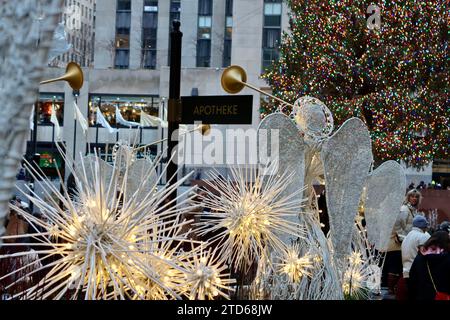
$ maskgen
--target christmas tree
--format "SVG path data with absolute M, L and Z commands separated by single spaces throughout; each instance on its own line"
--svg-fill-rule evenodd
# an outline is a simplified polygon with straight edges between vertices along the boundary
M 272 64 L 263 76 L 271 85 L 274 95 L 291 103 L 305 95 L 313 96 L 323 101 L 331 110 L 338 126 L 351 117 L 359 117 L 365 121 L 371 133 L 376 160 L 403 160 L 409 165 L 420 167 L 434 159 L 448 158 L 450 112 L 449 103 L 449 92 L 447 20 L 448 9 L 447 0 L 416 1 L 412 0 L 379 0 L 376 8 L 370 5 L 372 1 L 356 0 L 287 0 L 290 7 L 290 31 L 283 34 L 280 49 L 280 59 Z M 261 109 L 262 118 L 271 113 L 278 107 L 273 103 L 265 103 Z

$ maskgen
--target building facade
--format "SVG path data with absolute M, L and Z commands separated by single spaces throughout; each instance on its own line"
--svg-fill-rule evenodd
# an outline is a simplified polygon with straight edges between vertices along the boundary
M 288 30 L 288 14 L 286 4 L 278 0 L 98 0 L 92 4 L 95 14 L 95 29 L 91 30 L 95 35 L 93 60 L 86 59 L 88 67 L 83 68 L 86 83 L 76 97 L 67 84 L 60 82 L 41 86 L 38 106 L 39 120 L 37 139 L 43 150 L 54 144 L 54 128 L 50 121 L 50 106 L 55 106 L 67 152 L 77 155 L 91 152 L 95 146 L 103 148 L 104 152 L 118 140 L 134 140 L 141 144 L 148 144 L 166 137 L 168 131 L 160 127 L 137 129 L 122 128 L 119 134 L 109 134 L 106 129 L 95 125 L 95 111 L 98 106 L 113 127 L 115 124 L 114 107 L 119 107 L 124 118 L 139 122 L 137 115 L 143 107 L 147 113 L 163 117 L 169 91 L 169 61 L 171 24 L 175 19 L 180 21 L 183 34 L 181 96 L 202 95 L 226 95 L 221 86 L 220 80 L 224 68 L 230 65 L 241 65 L 247 72 L 248 82 L 264 90 L 268 89 L 266 83 L 259 78 L 264 68 L 277 56 L 276 47 L 280 40 L 282 30 Z M 240 94 L 253 95 L 253 106 L 252 124 L 238 127 L 245 130 L 258 128 L 260 119 L 259 109 L 261 96 L 255 91 L 245 88 Z M 91 126 L 86 137 L 74 119 L 73 104 L 75 100 Z M 61 68 L 47 68 L 48 78 L 59 76 L 64 72 Z M 213 125 L 214 130 L 225 133 L 226 129 L 236 129 L 236 126 Z M 150 152 L 158 153 L 165 149 L 163 144 L 159 144 Z M 193 157 L 202 153 L 203 148 L 189 150 Z M 82 2 L 91 1 L 69 1 L 67 5 L 83 6 Z M 226 147 L 215 152 L 224 159 Z M 205 163 L 194 165 L 200 167 L 210 167 L 216 164 Z M 72 60 L 72 56 L 66 54 L 63 61 Z M 224 146 L 231 144 L 225 137 Z M 86 5 L 88 17 L 91 8 Z M 78 57 L 75 62 L 81 63 Z
M 182 67 L 187 68 L 222 68 L 236 62 L 243 62 L 251 58 L 251 66 L 257 69 L 257 75 L 261 73 L 263 66 L 269 65 L 270 61 L 277 58 L 277 46 L 280 40 L 282 29 L 287 30 L 288 24 L 287 6 L 280 0 L 170 0 L 165 1 L 147 0 L 115 0 L 116 6 L 112 5 L 110 0 L 97 0 L 96 11 L 101 20 L 96 23 L 95 57 L 95 69 L 160 69 L 169 64 L 170 37 L 171 25 L 174 19 L 180 20 L 183 34 L 183 50 Z
M 248 82 L 263 90 L 270 91 L 267 85 L 260 77 L 262 71 L 278 54 L 276 48 L 283 31 L 288 31 L 288 7 L 280 0 L 93 0 L 95 28 L 90 30 L 95 35 L 94 50 L 88 67 L 83 68 L 85 75 L 85 83 L 77 98 L 67 84 L 61 83 L 48 84 L 40 87 L 40 100 L 37 104 L 39 119 L 37 139 L 41 153 L 49 151 L 54 154 L 54 129 L 50 122 L 50 106 L 54 104 L 62 130 L 63 139 L 68 153 L 86 154 L 99 147 L 106 155 L 117 140 L 132 140 L 142 144 L 147 144 L 167 138 L 167 129 L 156 127 L 129 130 L 122 127 L 119 134 L 109 134 L 107 130 L 95 124 L 95 111 L 99 106 L 111 125 L 115 126 L 115 106 L 119 107 L 123 116 L 132 121 L 138 121 L 139 109 L 163 118 L 168 115 L 164 111 L 169 93 L 169 62 L 171 22 L 180 19 L 183 35 L 181 96 L 201 95 L 226 95 L 219 82 L 224 68 L 230 65 L 241 65 L 247 72 Z M 433 180 L 444 188 L 449 186 L 448 161 L 442 160 L 419 171 L 406 168 L 407 183 L 423 181 L 427 184 Z M 249 89 L 244 89 L 241 94 L 253 96 L 253 114 L 252 125 L 239 127 L 245 130 L 258 128 L 260 118 L 260 94 Z M 91 126 L 87 137 L 74 120 L 73 103 L 75 99 Z M 216 150 L 219 158 L 227 158 L 227 147 L 232 145 L 224 133 L 223 150 Z M 186 148 L 190 158 L 200 157 L 205 150 L 204 143 L 202 148 Z M 47 68 L 47 78 L 59 77 L 65 70 L 61 68 Z M 165 144 L 152 145 L 150 153 L 158 154 L 165 150 Z M 213 125 L 213 129 L 222 132 L 237 126 Z M 207 168 L 216 165 L 209 163 L 201 163 L 192 166 Z M 73 57 L 65 54 L 62 67 Z M 85 6 L 90 8 L 91 0 L 83 0 Z M 77 5 L 76 1 L 67 0 L 67 5 Z
M 60 21 L 64 25 L 68 42 L 73 46 L 68 52 L 57 57 L 51 64 L 54 66 L 58 66 L 62 67 L 71 61 L 78 63 L 81 67 L 91 67 L 93 63 L 94 55 L 95 23 L 96 0 L 65 0 L 63 13 L 61 14 Z

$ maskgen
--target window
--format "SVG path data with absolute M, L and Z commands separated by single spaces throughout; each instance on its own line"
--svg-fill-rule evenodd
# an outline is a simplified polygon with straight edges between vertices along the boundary
M 156 69 L 157 39 L 158 13 L 158 2 L 146 0 L 144 3 L 144 8 L 142 28 L 142 54 L 141 67 L 148 69 Z
M 145 1 L 144 4 L 144 12 L 158 12 L 158 2 L 156 1 Z
M 116 21 L 116 32 L 119 34 L 130 34 L 131 20 L 131 13 L 129 12 L 117 12 Z
M 266 48 L 272 49 L 276 48 L 279 42 L 281 35 L 281 30 L 277 28 L 266 28 L 264 29 L 263 38 L 263 47 Z
M 130 36 L 128 35 L 123 35 L 117 34 L 116 37 L 115 47 L 119 49 L 128 49 L 130 44 L 129 45 Z
M 129 49 L 116 49 L 115 62 L 115 68 L 120 69 L 127 69 L 129 66 Z
M 204 17 L 200 16 L 199 18 L 198 27 L 198 33 L 199 39 L 210 39 L 211 37 L 211 17 Z
M 265 3 L 264 8 L 264 15 L 267 16 L 281 16 L 281 10 L 282 6 L 281 3 L 280 3 L 274 2 L 276 3 Z M 267 0 L 266 2 L 268 2 Z
M 115 55 L 115 63 L 114 61 L 115 68 L 121 69 L 125 69 L 129 67 L 129 58 L 130 54 L 129 50 L 130 46 L 130 39 L 131 17 L 131 0 L 117 0 L 116 24 Z
M 198 21 L 197 47 L 197 67 L 210 67 L 211 61 L 211 38 L 212 16 L 212 0 L 199 0 L 199 4 L 198 13 L 199 14 Z
M 210 67 L 211 53 L 211 40 L 207 39 L 198 39 L 197 42 L 197 67 Z
M 178 20 L 180 19 L 181 5 L 181 1 L 179 0 L 171 0 L 170 9 L 170 19 L 171 23 L 173 20 Z
M 45 142 L 37 141 L 37 148 L 36 153 L 40 154 L 39 165 L 40 168 L 46 177 L 52 180 L 55 178 L 57 179 L 61 176 L 64 176 L 65 168 L 65 162 L 59 151 L 55 143 L 51 142 Z M 28 140 L 26 154 L 32 154 L 34 151 L 34 143 Z M 64 143 L 58 145 L 64 152 L 65 148 Z
M 227 67 L 231 65 L 231 58 L 232 40 L 230 39 L 224 39 L 223 59 L 223 67 Z
M 131 121 L 139 123 L 141 110 L 150 115 L 158 117 L 159 115 L 159 97 L 155 96 L 133 96 L 111 95 L 91 95 L 89 102 L 89 120 L 90 126 L 95 126 L 96 122 L 96 111 L 98 107 L 112 127 L 116 126 L 116 119 L 115 115 L 116 109 L 116 105 L 120 110 L 122 115 L 125 120 Z
M 226 0 L 226 5 L 225 12 L 227 13 L 225 13 L 227 17 L 232 16 L 233 16 L 233 0 Z
M 131 11 L 131 0 L 118 0 L 117 3 L 117 11 Z
M 233 21 L 232 12 L 233 4 L 233 0 L 227 0 L 226 3 L 226 11 L 225 28 L 224 37 L 223 58 L 222 66 L 227 67 L 231 65 L 231 59 L 232 37 L 232 33 Z
M 199 0 L 198 14 L 201 15 L 208 16 L 212 16 L 212 0 Z
M 64 94 L 40 93 L 39 95 L 39 99 L 37 103 L 36 109 L 38 113 L 38 125 L 52 125 L 50 120 L 51 118 L 52 106 L 54 106 L 56 112 L 56 116 L 60 125 L 63 126 L 64 112 Z
M 211 16 L 200 16 L 199 19 L 199 27 L 206 28 L 211 28 L 212 23 L 211 22 Z
M 279 59 L 279 52 L 278 48 L 281 38 L 281 19 L 282 7 L 281 0 L 265 0 L 264 7 L 264 23 L 263 34 L 262 67 L 263 71 L 272 64 L 272 61 Z

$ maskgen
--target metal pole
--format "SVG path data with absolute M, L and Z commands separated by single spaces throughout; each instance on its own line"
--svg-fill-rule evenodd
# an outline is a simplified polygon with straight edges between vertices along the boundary
M 36 158 L 35 156 L 37 152 L 37 141 L 38 119 L 38 108 L 40 107 L 39 102 L 40 104 L 39 99 L 36 105 L 35 104 L 33 122 L 34 129 L 32 133 L 32 150 L 30 162 L 31 163 L 33 167 L 37 168 L 39 165 L 39 163 L 34 163 Z M 34 192 L 35 188 L 35 182 L 34 178 L 30 175 L 30 188 L 32 193 Z M 31 213 L 33 214 L 34 212 L 34 205 L 32 201 L 30 201 L 29 204 L 29 208 Z M 39 98 L 39 94 L 38 92 L 38 96 Z
M 99 129 L 99 125 L 100 124 L 96 123 L 96 136 L 95 149 L 98 148 L 98 139 Z M 100 96 L 99 100 L 99 104 L 98 102 L 97 108 L 100 108 L 102 104 L 102 100 Z M 93 151 L 89 150 L 89 154 L 90 153 Z
M 178 131 L 181 120 L 181 106 L 180 97 L 181 75 L 181 63 L 182 41 L 183 34 L 180 30 L 181 23 L 174 19 L 171 35 L 170 75 L 169 93 L 168 114 L 168 158 L 170 159 L 174 150 L 176 150 L 178 142 Z M 167 184 L 176 183 L 178 166 L 176 162 L 177 155 L 175 155 L 173 161 L 169 161 L 167 171 Z M 176 198 L 176 189 L 169 197 L 171 201 Z
M 161 139 L 160 150 L 160 154 L 162 155 L 164 151 L 164 140 L 165 130 L 161 124 Z M 167 116 L 165 110 L 166 106 L 166 102 L 164 96 L 163 98 L 161 119 L 164 121 L 168 121 Z M 159 165 L 159 170 L 158 174 L 160 174 L 162 171 L 163 169 L 162 160 Z
M 75 116 L 74 123 L 74 130 L 73 147 L 73 155 L 74 165 L 75 167 L 76 155 L 76 144 L 77 126 L 77 121 Z M 75 92 L 74 90 L 74 93 L 73 93 L 75 97 L 75 102 L 78 106 L 78 96 L 79 92 Z
M 117 116 L 116 118 L 116 122 L 115 126 L 116 130 L 116 144 L 119 140 L 119 130 Z M 118 103 L 117 106 L 118 110 L 119 108 L 119 112 L 120 112 L 120 108 Z
M 52 151 L 54 151 L 55 137 L 55 124 L 52 123 Z
M 99 130 L 99 126 L 100 125 L 96 124 L 96 136 L 95 145 L 97 146 L 95 146 L 97 149 L 98 145 L 98 140 Z M 91 153 L 91 149 L 89 152 Z
M 38 121 L 38 115 L 39 101 L 34 111 L 34 117 L 33 122 L 34 120 L 33 140 L 32 155 L 34 156 L 37 152 L 37 139 Z

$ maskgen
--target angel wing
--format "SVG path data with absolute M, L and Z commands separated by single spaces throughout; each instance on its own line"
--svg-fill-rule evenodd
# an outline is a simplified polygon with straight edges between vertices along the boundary
M 258 130 L 258 154 L 262 163 L 269 161 L 273 164 L 278 163 L 278 172 L 292 172 L 293 176 L 293 180 L 284 192 L 283 196 L 292 194 L 296 192 L 298 193 L 304 188 L 305 164 L 305 155 L 306 145 L 296 126 L 290 118 L 281 113 L 275 113 L 266 117 L 261 123 Z M 285 243 L 290 243 L 290 239 L 287 234 L 284 239 Z M 303 200 L 299 193 L 299 202 Z
M 357 212 L 362 191 L 365 184 L 370 167 L 373 160 L 371 148 L 371 141 L 368 129 L 362 121 L 357 118 L 351 118 L 344 123 L 324 144 L 322 148 L 321 155 L 324 167 L 327 206 L 330 222 L 331 239 L 334 247 L 335 252 L 338 257 L 343 257 L 350 253 L 350 249 L 354 220 Z
M 399 209 L 403 201 L 406 188 L 406 178 L 404 170 L 396 161 L 386 161 L 369 175 L 366 186 L 365 209 L 365 215 L 367 232 L 370 243 L 375 245 L 378 250 L 383 251 L 387 250 L 389 239 L 397 217 L 400 211 Z

